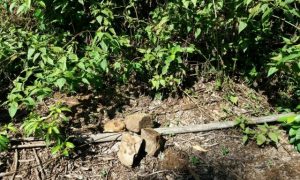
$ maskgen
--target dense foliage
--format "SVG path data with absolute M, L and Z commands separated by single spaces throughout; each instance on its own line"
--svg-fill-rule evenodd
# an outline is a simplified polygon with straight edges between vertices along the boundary
M 25 134 L 34 135 L 45 138 L 49 143 L 54 140 L 57 144 L 55 152 L 62 148 L 73 148 L 71 144 L 67 142 L 60 130 L 67 119 L 62 115 L 65 108 L 58 104 L 49 109 L 49 116 L 45 116 L 34 113 L 38 103 L 43 101 L 46 97 L 51 97 L 56 90 L 68 93 L 86 90 L 99 91 L 107 86 L 116 86 L 124 84 L 140 82 L 146 84 L 155 91 L 164 92 L 176 91 L 182 87 L 191 74 L 205 75 L 212 74 L 222 82 L 222 73 L 240 77 L 250 84 L 259 84 L 269 77 L 267 83 L 276 85 L 282 96 L 287 96 L 292 105 L 299 103 L 300 91 L 300 28 L 299 24 L 300 16 L 299 9 L 300 3 L 296 0 L 231 0 L 227 1 L 221 0 L 204 1 L 190 0 L 152 1 L 126 0 L 122 1 L 112 0 L 95 1 L 91 0 L 0 0 L 0 18 L 1 23 L 0 34 L 0 59 L 1 63 L 0 80 L 7 98 L 3 104 L 8 110 L 12 119 L 20 110 L 33 111 L 26 119 L 22 127 Z M 0 150 L 5 148 L 8 142 L 7 137 L 7 127 L 0 136 Z M 56 114 L 56 118 L 51 117 Z

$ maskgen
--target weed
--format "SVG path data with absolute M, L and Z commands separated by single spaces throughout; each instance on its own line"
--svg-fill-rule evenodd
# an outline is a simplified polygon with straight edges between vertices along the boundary
M 201 162 L 199 158 L 195 156 L 191 156 L 189 162 L 194 166 L 196 166 L 200 164 Z
M 103 169 L 100 173 L 101 177 L 103 178 L 107 177 L 108 173 L 108 171 Z
M 240 127 L 242 130 L 244 135 L 242 140 L 243 140 L 244 145 L 249 139 L 253 139 L 256 141 L 257 145 L 262 146 L 260 145 L 266 144 L 275 143 L 276 146 L 279 142 L 279 138 L 280 134 L 279 128 L 276 126 L 272 126 L 265 123 L 266 124 L 261 125 L 257 125 L 256 128 L 253 129 L 249 127 L 248 121 L 247 119 L 243 117 L 240 117 L 236 119 L 236 125 Z
M 221 149 L 221 153 L 223 156 L 227 156 L 230 152 L 228 148 L 224 146 L 222 146 Z
M 300 116 L 299 114 L 297 115 L 293 115 L 281 118 L 278 121 L 281 123 L 283 127 L 287 129 L 289 137 L 289 140 L 290 144 L 293 144 L 295 148 L 299 153 L 300 151 Z
M 23 129 L 25 135 L 28 136 L 32 135 L 36 137 L 43 138 L 48 146 L 52 144 L 54 140 L 54 146 L 51 151 L 53 155 L 61 151 L 63 155 L 67 156 L 69 155 L 69 151 L 74 148 L 74 145 L 70 142 L 68 142 L 66 137 L 64 137 L 64 133 L 62 131 L 63 128 L 68 119 L 65 115 L 64 112 L 70 112 L 70 110 L 59 103 L 58 104 L 52 105 L 49 109 L 49 113 L 47 116 L 43 117 L 35 113 L 31 113 L 28 117 L 24 122 L 21 128 Z

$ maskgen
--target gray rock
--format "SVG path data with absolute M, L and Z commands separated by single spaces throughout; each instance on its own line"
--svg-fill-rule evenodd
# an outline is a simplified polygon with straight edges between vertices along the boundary
M 156 131 L 151 128 L 146 128 L 141 130 L 141 137 L 145 142 L 145 152 L 147 152 L 147 154 L 152 156 L 156 156 L 159 151 L 161 148 L 162 144 L 162 140 L 163 140 L 160 134 Z
M 131 115 L 130 115 L 125 118 L 126 129 L 130 131 L 138 133 L 144 128 L 149 128 L 153 127 L 153 121 L 151 116 L 147 114 L 143 113 L 136 113 Z
M 118 153 L 117 154 L 119 159 L 122 164 L 128 167 L 130 167 L 133 165 L 136 158 L 140 150 L 143 140 L 137 135 L 132 135 L 128 133 L 124 133 L 122 137 L 122 138 Z
M 124 131 L 125 129 L 125 125 L 124 121 L 120 120 L 121 119 L 115 119 L 117 120 L 112 120 L 105 123 L 104 126 L 104 132 L 117 132 Z

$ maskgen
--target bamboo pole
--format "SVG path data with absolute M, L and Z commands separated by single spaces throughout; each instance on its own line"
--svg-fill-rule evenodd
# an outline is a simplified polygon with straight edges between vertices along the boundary
M 231 128 L 235 126 L 235 122 L 233 121 L 227 121 L 223 122 L 215 122 L 206 124 L 192 125 L 180 127 L 173 127 L 159 128 L 153 129 L 158 132 L 162 135 L 177 134 L 190 133 L 194 133 L 222 129 Z M 97 143 L 113 141 L 117 141 L 121 140 L 122 134 L 122 132 L 118 133 L 103 133 L 88 135 L 83 135 L 78 137 L 74 137 L 75 140 L 86 143 Z M 279 118 L 291 115 L 293 115 L 293 113 L 284 113 L 286 114 L 272 115 L 268 116 L 258 117 L 249 118 L 250 120 L 249 124 L 259 124 L 263 123 L 276 122 Z M 11 149 L 28 148 L 45 147 L 46 145 L 44 141 L 40 141 L 37 143 L 32 144 L 27 141 L 32 142 L 38 142 L 32 138 L 26 138 L 27 142 L 26 144 L 19 145 L 15 145 L 11 146 Z

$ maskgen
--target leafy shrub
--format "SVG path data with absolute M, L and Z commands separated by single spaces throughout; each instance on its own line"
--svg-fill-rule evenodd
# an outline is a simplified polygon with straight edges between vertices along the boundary
M 300 115 L 298 114 L 299 115 L 294 115 L 286 117 L 279 119 L 279 122 L 281 122 L 282 126 L 286 128 L 288 132 L 289 138 L 289 142 L 294 145 L 296 150 L 299 152 L 300 152 Z
M 8 134 L 9 136 L 9 132 L 13 132 L 14 133 L 18 130 L 12 125 L 14 124 L 10 123 L 6 125 L 1 127 L 0 130 L 0 152 L 8 149 L 9 139 Z
M 185 0 L 175 0 L 163 2 L 145 1 L 127 1 L 105 0 L 100 1 L 84 0 L 73 1 L 47 0 L 0 0 L 0 17 L 1 21 L 0 38 L 1 83 L 7 84 L 8 90 L 6 105 L 13 119 L 20 109 L 34 112 L 24 122 L 23 126 L 26 135 L 35 135 L 59 142 L 56 150 L 73 148 L 64 138 L 57 135 L 61 133 L 60 119 L 58 124 L 55 118 L 46 118 L 55 124 L 56 129 L 47 135 L 48 131 L 53 126 L 46 126 L 43 122 L 43 117 L 34 113 L 37 105 L 56 91 L 68 92 L 77 92 L 83 89 L 98 91 L 106 87 L 129 83 L 135 81 L 143 82 L 155 91 L 162 91 L 166 92 L 179 90 L 189 75 L 193 73 L 200 73 L 197 66 L 205 67 L 244 76 L 249 83 L 262 76 L 270 76 L 276 72 L 285 72 L 283 76 L 288 77 L 289 81 L 295 84 L 293 91 L 299 98 L 299 26 L 299 2 L 294 0 L 285 1 L 279 0 L 264 1 L 244 0 L 227 1 L 221 0 L 207 1 Z M 32 125 L 36 127 L 34 132 L 27 131 Z M 236 103 L 236 99 L 231 98 L 232 103 Z M 55 114 L 49 109 L 51 116 Z
M 279 143 L 279 135 L 280 137 L 279 127 L 266 124 L 266 123 L 262 125 L 256 125 L 256 127 L 254 129 L 249 127 L 248 121 L 247 119 L 243 117 L 240 117 L 236 119 L 236 125 L 240 127 L 242 130 L 244 135 L 243 138 L 243 143 L 245 144 L 249 139 L 253 139 L 256 140 L 257 145 L 261 146 L 261 145 L 273 143 L 276 145 Z

